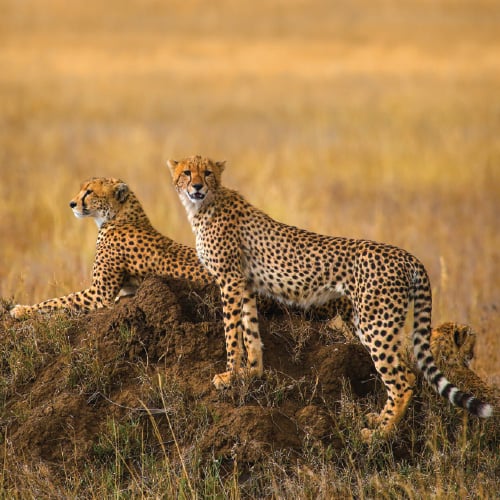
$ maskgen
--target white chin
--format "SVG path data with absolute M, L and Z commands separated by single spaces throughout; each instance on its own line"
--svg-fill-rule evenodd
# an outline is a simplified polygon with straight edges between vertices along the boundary
M 75 211 L 73 211 L 74 214 L 76 218 L 83 218 L 87 216 L 79 212 Z
M 205 195 L 199 196 L 200 197 L 196 196 L 188 195 L 190 200 L 194 203 L 199 204 L 197 203 L 201 203 L 205 198 Z

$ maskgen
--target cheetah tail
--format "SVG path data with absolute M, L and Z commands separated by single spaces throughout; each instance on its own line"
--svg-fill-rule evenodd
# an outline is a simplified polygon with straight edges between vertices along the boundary
M 419 368 L 430 385 L 442 396 L 447 399 L 454 405 L 465 409 L 472 414 L 482 418 L 487 418 L 493 415 L 493 409 L 491 405 L 483 402 L 470 394 L 463 392 L 448 380 L 442 372 L 437 367 L 430 348 L 431 320 L 431 309 L 432 301 L 430 283 L 425 270 L 420 277 L 419 283 L 416 282 L 414 300 L 414 319 L 413 338 L 414 354 Z

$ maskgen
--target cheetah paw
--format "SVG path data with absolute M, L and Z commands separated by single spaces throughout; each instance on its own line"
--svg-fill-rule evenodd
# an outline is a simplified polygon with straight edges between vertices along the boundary
M 23 305 L 18 305 L 20 304 L 16 305 L 9 311 L 11 316 L 16 319 L 21 319 L 26 317 L 29 316 L 32 310 L 31 306 Z
M 367 423 L 368 427 L 373 428 L 377 427 L 377 426 L 380 422 L 380 416 L 379 414 L 374 412 L 369 412 L 371 413 L 366 414 L 365 419 Z
M 366 444 L 370 444 L 376 439 L 380 439 L 384 440 L 388 438 L 389 432 L 379 427 L 373 429 L 363 428 L 361 431 L 361 438 L 362 442 Z
M 234 374 L 235 373 L 231 371 L 227 371 L 220 374 L 215 375 L 212 381 L 217 390 L 221 390 L 225 388 L 227 388 L 231 386 L 231 381 Z
M 361 438 L 362 442 L 366 444 L 370 444 L 372 441 L 375 431 L 367 428 L 363 428 L 361 431 Z

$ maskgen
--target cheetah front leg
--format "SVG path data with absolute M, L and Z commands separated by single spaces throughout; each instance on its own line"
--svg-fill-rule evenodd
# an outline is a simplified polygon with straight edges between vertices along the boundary
M 82 311 L 87 311 L 104 307 L 108 304 L 99 297 L 97 297 L 97 293 L 95 287 L 89 287 L 87 289 L 69 294 L 58 298 L 50 299 L 34 305 L 15 305 L 10 311 L 11 316 L 17 319 L 21 319 L 31 316 L 36 313 L 48 313 L 60 309 L 73 312 Z
M 71 293 L 62 297 L 50 299 L 34 305 L 16 305 L 10 311 L 11 316 L 17 319 L 22 319 L 27 317 L 36 313 L 48 313 L 60 309 L 76 312 L 79 311 L 88 311 L 112 305 L 123 283 L 123 273 L 119 268 L 112 269 L 96 261 L 93 271 L 92 285 L 88 288 L 78 292 Z
M 256 312 L 255 297 L 246 288 L 245 281 L 240 278 L 233 278 L 218 284 L 221 288 L 221 294 L 227 358 L 227 370 L 214 376 L 213 383 L 218 390 L 231 385 L 231 379 L 235 373 L 241 372 L 243 360 L 243 324 L 245 324 L 245 329 L 246 343 L 248 343 L 247 325 L 252 324 L 251 318 L 254 317 L 251 313 L 246 313 L 253 308 Z M 254 357 L 253 349 L 250 356 Z
M 246 283 L 242 300 L 242 325 L 244 345 L 247 355 L 247 367 L 249 376 L 261 376 L 263 372 L 263 367 L 262 344 L 259 331 L 258 314 L 256 302 L 256 295 Z

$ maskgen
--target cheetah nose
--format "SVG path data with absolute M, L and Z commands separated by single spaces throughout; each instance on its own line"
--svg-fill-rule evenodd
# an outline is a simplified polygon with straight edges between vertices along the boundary
M 72 209 L 76 207 L 77 203 L 75 201 L 71 201 L 69 204 L 69 205 Z
M 193 184 L 192 187 L 197 191 L 199 191 L 203 186 L 203 184 L 199 183 L 197 184 Z

